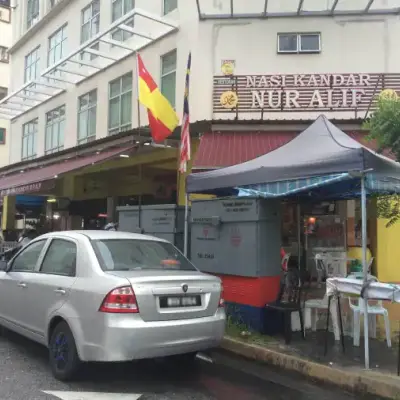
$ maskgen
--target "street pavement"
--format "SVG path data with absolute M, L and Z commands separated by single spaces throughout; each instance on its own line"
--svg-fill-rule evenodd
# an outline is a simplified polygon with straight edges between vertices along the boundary
M 330 388 L 325 388 L 307 383 L 304 379 L 288 375 L 279 370 L 274 369 L 220 352 L 211 353 L 213 363 L 199 358 L 193 366 L 186 368 L 164 360 L 154 361 L 144 361 L 127 364 L 89 366 L 84 369 L 77 382 L 67 384 L 59 382 L 52 377 L 47 364 L 47 350 L 9 331 L 2 331 L 0 337 L 0 400 L 129 400 L 229 400 L 233 399 L 248 400 L 279 400 L 283 399 L 310 400 L 348 400 L 357 398 Z

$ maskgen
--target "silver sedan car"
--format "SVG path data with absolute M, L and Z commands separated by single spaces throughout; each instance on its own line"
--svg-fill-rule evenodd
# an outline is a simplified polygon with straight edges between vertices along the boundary
M 63 380 L 73 379 L 82 362 L 117 362 L 176 355 L 182 355 L 182 359 L 190 359 L 198 352 L 217 346 L 223 338 L 225 326 L 225 316 L 222 286 L 219 278 L 199 272 L 170 242 L 150 236 L 112 231 L 68 231 L 50 233 L 36 238 L 20 251 L 8 264 L 2 261 L 0 275 L 0 324 L 49 348 L 51 369 L 56 378 Z

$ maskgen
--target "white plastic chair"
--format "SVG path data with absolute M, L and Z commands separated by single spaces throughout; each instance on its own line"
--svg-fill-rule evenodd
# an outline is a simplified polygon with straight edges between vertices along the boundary
M 323 310 L 331 313 L 331 317 L 335 340 L 338 341 L 340 340 L 340 333 L 338 317 L 336 307 L 336 302 L 331 300 L 331 309 L 332 310 L 328 311 L 328 298 L 326 295 L 321 299 L 314 299 L 306 300 L 304 304 L 305 309 L 310 309 L 311 327 L 312 331 L 317 331 L 317 316 L 319 311 Z
M 350 307 L 353 312 L 353 345 L 358 347 L 360 344 L 361 316 L 363 314 L 364 318 L 366 318 L 364 300 L 359 297 L 357 304 L 353 304 L 351 297 L 349 297 L 349 303 Z M 367 315 L 367 319 L 371 313 L 371 315 L 382 315 L 384 318 L 387 346 L 391 348 L 391 336 L 389 316 L 387 309 L 383 305 L 382 301 L 378 301 L 373 305 L 368 304 Z M 349 275 L 348 278 L 359 279 L 360 278 L 358 273 Z M 371 275 L 368 275 L 368 280 L 373 280 L 378 282 L 377 278 Z
M 320 288 L 323 277 L 326 276 L 327 272 L 327 264 L 326 266 L 327 259 L 326 255 L 320 253 L 316 253 L 314 258 L 315 262 L 316 269 L 317 275 L 317 287 Z

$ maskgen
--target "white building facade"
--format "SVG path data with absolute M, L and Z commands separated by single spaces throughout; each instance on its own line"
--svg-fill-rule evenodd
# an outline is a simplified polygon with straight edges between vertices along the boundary
M 0 101 L 8 95 L 10 84 L 10 59 L 8 51 L 12 44 L 12 23 L 10 4 L 10 0 L 0 0 Z M 7 165 L 9 162 L 9 131 L 10 123 L 8 115 L 0 116 L 0 167 Z
M 12 75 L 8 97 L 0 102 L 0 118 L 11 118 L 11 144 L 10 163 L 30 160 L 137 127 L 148 124 L 145 110 L 137 107 L 137 79 L 135 50 L 139 50 L 146 66 L 163 92 L 181 115 L 187 57 L 192 52 L 190 96 L 191 121 L 252 120 L 311 120 L 323 112 L 333 119 L 362 119 L 371 110 L 375 96 L 386 89 L 400 90 L 400 54 L 397 43 L 400 32 L 400 1 L 390 0 L 269 0 L 236 1 L 223 0 L 15 0 L 12 5 L 13 43 L 10 50 Z

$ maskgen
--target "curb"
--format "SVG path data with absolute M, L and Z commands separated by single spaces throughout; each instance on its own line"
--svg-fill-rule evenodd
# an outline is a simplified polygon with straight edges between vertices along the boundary
M 282 368 L 286 370 L 299 373 L 304 376 L 323 383 L 337 386 L 353 393 L 375 395 L 383 398 L 392 399 L 400 398 L 400 378 L 365 372 L 361 373 L 357 373 L 347 370 L 343 370 L 317 363 L 269 349 L 250 344 L 244 343 L 237 340 L 225 337 L 222 342 L 220 347 L 225 350 L 238 355 Z

